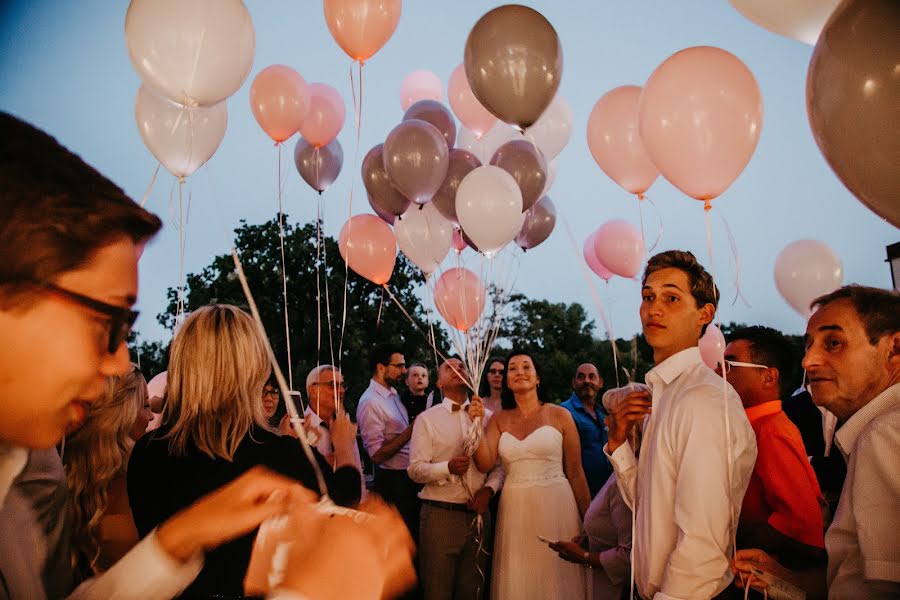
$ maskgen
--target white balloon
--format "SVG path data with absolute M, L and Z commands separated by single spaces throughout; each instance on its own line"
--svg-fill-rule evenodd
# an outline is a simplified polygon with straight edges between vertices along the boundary
M 776 258 L 774 273 L 777 289 L 786 301 L 802 316 L 807 319 L 811 314 L 810 303 L 815 299 L 836 290 L 842 284 L 843 272 L 841 260 L 826 244 L 817 240 L 804 239 L 795 241 L 787 245 Z
M 518 136 L 518 132 L 505 122 L 498 122 L 479 139 L 472 131 L 463 126 L 459 127 L 455 148 L 467 150 L 478 158 L 482 163 L 487 164 L 499 147 Z
M 548 194 L 550 189 L 555 181 L 557 173 L 557 167 L 555 161 L 549 161 L 548 159 L 547 164 L 546 183 L 542 195 L 543 196 Z
M 759 26 L 777 34 L 804 42 L 811 45 L 815 45 L 820 34 L 829 17 L 841 0 L 730 0 L 730 4 L 747 19 Z
M 239 89 L 250 73 L 255 53 L 255 30 L 249 13 L 241 0 L 132 0 L 127 11 L 125 23 L 126 41 L 131 62 L 144 82 L 159 94 L 186 106 L 210 106 L 225 100 Z
M 515 238 L 521 229 L 524 219 L 522 195 L 515 179 L 502 168 L 491 165 L 485 165 L 472 170 L 460 183 L 456 197 L 456 210 L 461 228 L 482 253 L 490 257 Z
M 427 70 L 416 70 L 407 75 L 401 84 L 400 91 L 400 99 L 402 110 L 407 111 L 412 105 L 421 100 L 434 100 L 438 102 L 443 102 L 443 84 L 440 78 L 434 72 Z
M 537 121 L 524 132 L 524 137 L 537 145 L 544 154 L 547 160 L 551 161 L 559 155 L 570 139 L 572 131 L 572 112 L 568 103 L 561 95 L 557 94 L 551 103 Z
M 453 226 L 430 202 L 423 205 L 412 205 L 394 222 L 394 232 L 399 246 L 402 252 L 427 275 L 435 271 L 447 255 L 451 246 L 453 234 Z
M 225 101 L 210 107 L 187 108 L 157 95 L 142 85 L 138 91 L 135 104 L 135 117 L 139 132 L 147 148 L 168 171 L 180 178 L 189 176 L 210 159 L 224 138 L 227 122 L 227 109 Z

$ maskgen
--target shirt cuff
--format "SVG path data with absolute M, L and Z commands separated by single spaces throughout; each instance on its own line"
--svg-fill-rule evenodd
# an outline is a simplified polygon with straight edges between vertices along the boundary
M 627 471 L 628 469 L 636 467 L 636 458 L 628 441 L 626 441 L 610 454 L 608 451 L 608 444 L 604 445 L 603 451 L 617 471 Z

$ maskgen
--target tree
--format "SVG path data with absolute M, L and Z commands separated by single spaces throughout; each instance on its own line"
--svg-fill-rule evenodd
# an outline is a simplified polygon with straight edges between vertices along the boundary
M 431 343 L 423 332 L 429 331 L 425 310 L 415 291 L 424 281 L 421 272 L 400 254 L 389 284 L 391 291 L 416 323 L 412 324 L 380 287 L 346 269 L 334 239 L 321 235 L 321 254 L 317 257 L 317 228 L 315 223 L 294 226 L 287 223 L 285 214 L 284 245 L 287 283 L 293 387 L 305 393 L 305 378 L 310 369 L 319 364 L 339 363 L 348 386 L 346 401 L 351 412 L 371 376 L 368 366 L 369 351 L 376 343 L 388 341 L 398 343 L 404 348 L 407 360 L 424 360 L 433 355 Z M 281 250 L 277 217 L 258 226 L 243 223 L 235 231 L 235 245 L 275 355 L 287 378 L 287 347 L 285 331 Z M 215 257 L 201 272 L 186 276 L 185 311 L 189 312 L 209 303 L 229 303 L 249 309 L 229 252 Z M 157 316 L 159 322 L 170 329 L 175 326 L 179 291 L 171 287 L 167 293 L 169 304 L 167 311 Z M 435 327 L 438 350 L 445 352 L 448 344 L 444 332 Z M 343 306 L 346 280 L 346 311 Z M 332 316 L 329 336 L 328 313 Z

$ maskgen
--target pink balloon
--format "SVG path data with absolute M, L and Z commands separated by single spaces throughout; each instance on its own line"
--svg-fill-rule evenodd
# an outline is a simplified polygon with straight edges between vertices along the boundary
M 590 269 L 598 276 L 602 279 L 607 282 L 615 275 L 608 269 L 602 263 L 597 256 L 595 249 L 595 245 L 596 231 L 586 238 L 583 248 L 583 255 Z
M 835 290 L 841 286 L 843 279 L 843 266 L 840 258 L 829 246 L 819 240 L 803 239 L 788 243 L 777 256 L 774 269 L 776 287 L 783 297 L 804 319 L 808 319 L 812 312 L 810 305 L 813 300 Z
M 448 94 L 450 105 L 454 113 L 464 126 L 474 133 L 479 139 L 497 122 L 497 118 L 481 105 L 470 88 L 463 64 L 459 64 L 454 70 L 448 82 Z
M 644 244 L 641 234 L 630 224 L 623 220 L 612 220 L 605 223 L 595 232 L 594 247 L 597 258 L 611 272 L 622 277 L 629 278 L 635 277 L 640 270 L 644 256 Z
M 714 324 L 710 323 L 707 327 L 705 332 L 699 341 L 699 348 L 702 359 L 709 368 L 715 370 L 716 366 L 724 359 L 724 351 L 726 346 L 726 342 L 724 336 L 718 327 Z
M 339 237 L 339 249 L 342 257 L 353 271 L 377 285 L 384 285 L 390 278 L 396 261 L 397 249 L 396 239 L 390 227 L 379 216 L 368 214 L 360 214 L 350 218 L 341 229 Z
M 587 127 L 587 141 L 594 160 L 603 171 L 620 186 L 632 194 L 643 194 L 654 182 L 660 173 L 651 160 L 642 142 L 639 131 L 638 107 L 641 91 L 639 86 L 628 85 L 616 88 L 608 92 L 596 102 L 590 114 Z
M 402 110 L 406 111 L 415 103 L 421 100 L 433 100 L 441 103 L 443 99 L 443 85 L 441 79 L 435 74 L 428 70 L 417 70 L 410 73 L 403 81 L 400 88 L 400 99 Z
M 336 89 L 329 85 L 322 83 L 314 83 L 309 85 L 309 107 L 305 118 L 299 129 L 301 135 L 308 143 L 316 147 L 322 147 L 334 140 L 342 128 L 345 120 L 345 106 L 340 94 Z
M 756 80 L 744 63 L 731 53 L 715 47 L 699 46 L 677 52 L 658 67 L 646 82 L 639 102 L 639 119 L 640 135 L 652 161 L 666 178 L 689 197 L 708 202 L 723 193 L 746 167 L 758 143 L 762 122 L 762 99 Z
M 277 143 L 281 143 L 295 134 L 303 123 L 309 104 L 309 91 L 305 80 L 293 69 L 284 65 L 271 65 L 263 70 L 255 77 L 250 90 L 250 103 L 253 114 L 263 131 Z
M 455 249 L 457 253 L 461 253 L 468 245 L 466 241 L 463 236 L 461 229 L 455 227 L 453 234 L 451 242 L 451 246 Z
M 445 271 L 437 281 L 434 288 L 434 300 L 437 309 L 450 326 L 462 331 L 467 331 L 480 317 L 485 305 L 485 288 L 483 283 L 477 275 L 468 269 L 457 267 Z
M 402 0 L 324 0 L 323 4 L 325 20 L 331 34 L 340 47 L 355 61 L 364 63 L 383 47 L 393 34 L 396 29 L 402 10 Z

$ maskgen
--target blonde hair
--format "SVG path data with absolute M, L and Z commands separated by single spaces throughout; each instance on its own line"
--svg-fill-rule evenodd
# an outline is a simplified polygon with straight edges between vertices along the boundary
M 125 375 L 108 378 L 105 394 L 92 405 L 90 416 L 84 426 L 68 438 L 65 449 L 65 468 L 70 497 L 70 513 L 72 517 L 72 540 L 71 558 L 74 569 L 86 563 L 95 574 L 101 571 L 100 521 L 108 509 L 109 499 L 108 494 L 110 483 L 116 478 L 124 475 L 134 442 L 129 435 L 141 410 L 147 401 L 146 381 L 136 366 L 132 365 L 131 371 Z
M 211 458 L 219 457 L 231 462 L 239 445 L 254 423 L 265 426 L 261 397 L 263 388 L 271 370 L 261 333 L 255 321 L 247 314 L 234 305 L 207 305 L 193 312 L 180 327 L 171 345 L 165 406 L 162 415 L 162 424 L 171 454 L 184 456 L 192 446 Z

